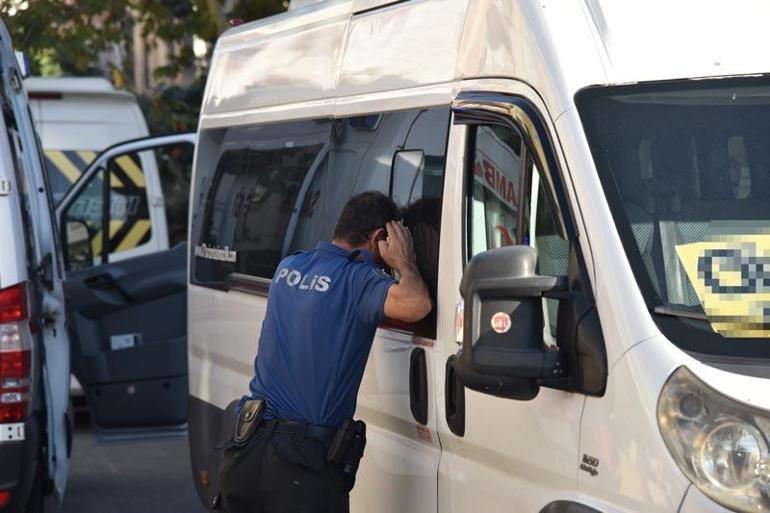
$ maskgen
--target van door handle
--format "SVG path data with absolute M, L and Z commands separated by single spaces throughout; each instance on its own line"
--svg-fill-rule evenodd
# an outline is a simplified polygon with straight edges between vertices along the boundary
M 127 292 L 111 274 L 105 273 L 103 274 L 99 274 L 85 279 L 84 282 L 88 287 L 95 290 L 114 291 L 118 293 L 127 302 L 132 303 L 136 300 Z
M 410 401 L 410 408 L 413 416 L 419 424 L 426 425 L 428 421 L 428 391 L 427 372 L 426 355 L 423 348 L 419 347 L 413 350 L 410 357 L 409 379 Z
M 445 409 L 446 419 L 448 426 L 453 433 L 460 437 L 464 436 L 465 430 L 465 405 L 464 386 L 459 377 L 456 366 L 456 355 L 451 355 L 448 359 L 446 364 L 445 381 Z

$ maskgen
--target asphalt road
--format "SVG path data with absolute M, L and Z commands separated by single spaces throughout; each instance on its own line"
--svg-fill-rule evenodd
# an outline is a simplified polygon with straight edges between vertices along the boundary
M 96 436 L 88 423 L 88 419 L 80 418 L 77 424 L 67 488 L 61 513 L 139 513 L 152 512 L 175 513 L 201 513 L 205 512 L 195 493 L 190 466 L 186 434 L 161 437 L 104 440 Z

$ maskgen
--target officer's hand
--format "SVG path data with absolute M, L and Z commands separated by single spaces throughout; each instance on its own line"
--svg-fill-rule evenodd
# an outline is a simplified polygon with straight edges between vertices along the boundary
M 400 222 L 388 222 L 386 225 L 388 235 L 386 240 L 382 240 L 378 242 L 380 254 L 384 261 L 392 268 L 399 271 L 405 266 L 414 265 L 416 261 L 413 242 L 411 234 L 407 228 Z

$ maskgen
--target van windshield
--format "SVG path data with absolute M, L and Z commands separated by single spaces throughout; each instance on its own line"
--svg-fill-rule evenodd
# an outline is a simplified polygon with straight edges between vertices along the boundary
M 576 101 L 600 178 L 628 257 L 651 312 L 665 335 L 682 348 L 697 353 L 763 358 L 770 358 L 770 140 L 770 82 L 765 78 L 750 78 L 641 84 L 630 86 L 589 88 L 578 93 Z

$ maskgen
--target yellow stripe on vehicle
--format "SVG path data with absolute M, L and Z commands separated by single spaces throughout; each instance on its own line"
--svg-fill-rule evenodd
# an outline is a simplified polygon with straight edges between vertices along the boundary
M 96 157 L 97 152 L 93 151 L 83 150 L 79 150 L 75 152 L 85 164 L 87 166 L 91 164 Z M 118 188 L 122 188 L 126 185 L 120 179 L 119 177 L 114 174 L 110 174 L 110 184 L 113 189 Z
M 125 223 L 125 221 L 121 220 L 110 220 L 110 240 L 112 240 L 116 233 L 122 228 Z
M 119 166 L 134 183 L 137 187 L 144 188 L 145 186 L 145 181 L 143 173 L 140 167 L 128 156 L 124 155 L 115 159 L 116 164 Z
M 103 233 L 101 230 L 95 234 L 91 241 L 92 247 L 92 255 L 95 260 L 97 256 L 101 257 L 102 251 L 103 237 Z
M 148 232 L 150 229 L 150 220 L 146 219 L 137 220 L 128 233 L 123 239 L 115 250 L 115 252 L 124 251 L 136 247 Z
M 88 165 L 94 160 L 96 156 L 96 152 L 92 151 L 82 150 L 78 151 L 76 151 L 77 155 L 83 160 L 86 165 Z
M 63 151 L 55 150 L 50 150 L 45 152 L 46 156 L 66 178 L 70 183 L 74 183 L 78 179 L 81 174 L 81 172 L 66 156 Z

